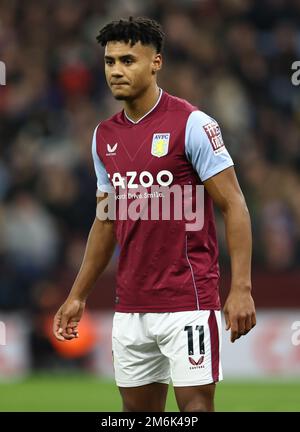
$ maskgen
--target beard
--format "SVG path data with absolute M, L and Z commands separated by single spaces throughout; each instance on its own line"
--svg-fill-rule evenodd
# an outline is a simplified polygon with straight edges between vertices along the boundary
M 123 101 L 130 100 L 130 97 L 125 95 L 114 95 L 114 98 L 119 101 Z
M 126 89 L 119 89 L 113 90 L 115 89 L 111 88 L 112 96 L 113 96 L 115 100 L 122 101 L 127 101 L 131 99 L 132 97 L 133 96 L 127 93 L 129 91 L 125 88 Z
M 147 88 L 148 87 L 143 87 L 139 89 L 133 88 L 130 89 L 130 94 L 119 93 L 117 92 L 116 94 L 112 93 L 112 94 L 115 99 L 115 100 L 122 101 L 133 101 L 142 95 Z

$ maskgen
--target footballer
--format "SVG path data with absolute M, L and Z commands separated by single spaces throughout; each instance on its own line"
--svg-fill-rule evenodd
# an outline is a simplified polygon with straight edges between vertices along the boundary
M 145 16 L 109 22 L 99 33 L 97 40 L 104 48 L 105 73 L 108 86 L 114 98 L 123 102 L 123 110 L 96 125 L 92 141 L 92 153 L 97 179 L 97 212 L 90 231 L 82 264 L 68 297 L 54 317 L 53 331 L 57 339 L 63 341 L 78 337 L 78 324 L 83 313 L 88 295 L 112 256 L 116 244 L 120 246 L 112 335 L 113 362 L 116 382 L 122 399 L 124 411 L 164 411 L 169 382 L 172 382 L 179 410 L 185 412 L 214 411 L 214 399 L 216 384 L 222 379 L 221 350 L 221 308 L 219 294 L 220 274 L 218 260 L 218 249 L 213 204 L 220 208 L 224 219 L 228 251 L 231 261 L 231 287 L 223 309 L 227 329 L 231 331 L 232 343 L 249 332 L 256 324 L 255 306 L 251 293 L 251 229 L 249 213 L 235 173 L 234 164 L 224 144 L 218 123 L 211 117 L 186 101 L 170 94 L 157 84 L 157 76 L 162 67 L 162 52 L 164 33 L 159 23 Z M 196 228 L 185 214 L 178 217 L 186 202 L 203 214 Z M 161 208 L 166 202 L 169 206 L 169 217 L 164 217 Z M 103 209 L 115 204 L 110 216 Z M 187 199 L 187 187 L 193 192 Z

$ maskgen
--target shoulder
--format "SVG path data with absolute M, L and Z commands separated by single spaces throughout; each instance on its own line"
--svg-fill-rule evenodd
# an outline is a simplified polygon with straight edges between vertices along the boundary
M 198 126 L 203 126 L 207 125 L 214 124 L 218 127 L 217 121 L 208 114 L 201 110 L 196 106 L 192 104 L 186 100 L 166 93 L 167 101 L 166 105 L 168 111 L 176 112 L 174 111 L 181 112 L 185 116 L 187 123 L 188 128 L 195 126 L 200 127 Z
M 100 132 L 100 130 L 104 129 L 113 125 L 120 124 L 122 121 L 123 110 L 107 118 L 100 121 L 99 122 L 96 127 L 95 130 L 99 130 L 97 131 Z
M 122 112 L 120 112 L 115 114 L 108 118 L 99 121 L 96 125 L 93 132 L 93 144 L 97 146 L 99 145 L 99 144 L 103 138 L 111 135 L 115 129 L 117 125 L 121 123 L 120 116 L 121 118 Z
M 189 125 L 192 126 L 196 125 L 199 126 L 203 126 L 207 125 L 212 124 L 218 125 L 217 121 L 212 117 L 206 113 L 198 109 L 190 113 L 188 120 Z
M 184 113 L 188 115 L 194 111 L 198 110 L 198 108 L 186 100 L 170 94 L 166 92 L 165 93 L 165 105 L 167 110 L 170 111 L 176 111 Z

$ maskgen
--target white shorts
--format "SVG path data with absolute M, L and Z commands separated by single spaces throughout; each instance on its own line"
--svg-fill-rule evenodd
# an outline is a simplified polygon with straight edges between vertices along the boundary
M 144 385 L 156 382 L 169 384 L 171 379 L 174 386 L 188 386 L 203 385 L 223 380 L 220 358 L 221 344 L 221 311 L 200 310 L 190 311 L 159 313 L 131 313 L 115 312 L 113 320 L 112 339 L 113 360 L 116 384 L 120 387 L 132 387 Z

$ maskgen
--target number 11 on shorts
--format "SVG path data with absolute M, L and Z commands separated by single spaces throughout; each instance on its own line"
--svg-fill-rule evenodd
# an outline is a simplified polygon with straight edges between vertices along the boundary
M 194 355 L 194 351 L 193 334 L 193 326 L 185 326 L 183 331 L 187 331 L 188 345 L 188 355 Z M 195 329 L 196 333 L 198 330 L 199 334 L 199 351 L 200 355 L 204 355 L 205 354 L 204 335 L 204 327 L 205 326 L 201 325 L 202 326 L 196 325 Z

